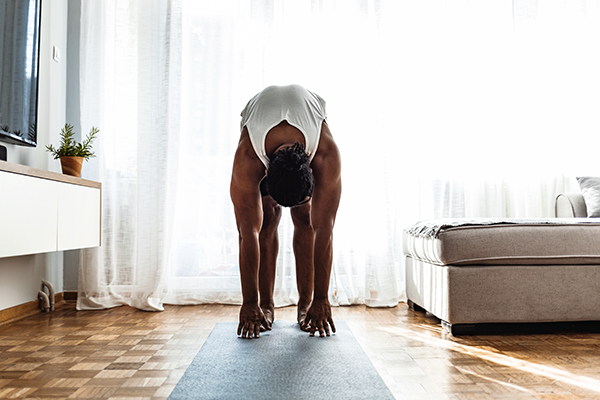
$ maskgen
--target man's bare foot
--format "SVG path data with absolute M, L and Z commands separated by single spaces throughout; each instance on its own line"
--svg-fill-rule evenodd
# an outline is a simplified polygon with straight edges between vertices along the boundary
M 274 306 L 269 305 L 271 306 L 261 306 L 261 310 L 262 310 L 265 317 L 266 322 L 267 326 L 262 326 L 261 324 L 261 331 L 271 330 L 274 319 Z
M 307 304 L 303 304 L 299 302 L 297 309 L 297 321 L 299 324 L 301 329 L 305 331 L 309 331 L 309 327 L 304 326 L 308 310 L 310 306 L 310 302 Z

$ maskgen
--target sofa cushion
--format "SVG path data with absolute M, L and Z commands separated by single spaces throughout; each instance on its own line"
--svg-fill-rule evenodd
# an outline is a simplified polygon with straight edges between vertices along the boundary
M 416 259 L 438 265 L 541 265 L 564 264 L 600 264 L 600 220 L 580 219 L 558 219 L 556 224 L 548 223 L 548 220 L 540 220 L 540 224 L 532 220 L 523 223 L 513 222 L 509 224 L 503 223 L 483 223 L 479 225 L 467 225 L 443 228 L 435 235 L 422 235 L 410 233 L 410 229 L 405 230 L 403 236 L 403 249 L 405 254 Z
M 587 216 L 591 218 L 600 217 L 600 177 L 577 177 L 577 180 L 581 189 L 586 204 L 587 212 Z

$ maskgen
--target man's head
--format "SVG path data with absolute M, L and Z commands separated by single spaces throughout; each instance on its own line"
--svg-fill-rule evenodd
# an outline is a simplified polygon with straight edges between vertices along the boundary
M 290 207 L 302 204 L 311 198 L 313 189 L 314 180 L 310 165 L 310 160 L 305 151 L 305 146 L 297 142 L 292 146 L 283 148 L 275 152 L 267 170 L 266 185 L 269 195 L 279 204 L 283 206 Z

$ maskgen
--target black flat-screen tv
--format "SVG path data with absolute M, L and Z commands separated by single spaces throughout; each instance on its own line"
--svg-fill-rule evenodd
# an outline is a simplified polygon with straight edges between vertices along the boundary
M 39 75 L 41 16 L 41 0 L 0 0 L 0 141 L 18 145 L 37 146 L 38 79 Z

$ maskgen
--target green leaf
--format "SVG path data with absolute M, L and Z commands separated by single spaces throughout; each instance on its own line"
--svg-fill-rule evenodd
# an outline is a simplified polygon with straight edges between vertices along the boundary
M 61 129 L 61 139 L 60 146 L 57 148 L 51 145 L 46 146 L 47 151 L 53 154 L 55 160 L 61 157 L 70 156 L 82 157 L 86 160 L 96 156 L 92 150 L 92 143 L 99 131 L 96 127 L 92 127 L 88 135 L 83 142 L 77 143 L 74 138 L 75 134 L 73 125 L 67 124 Z

